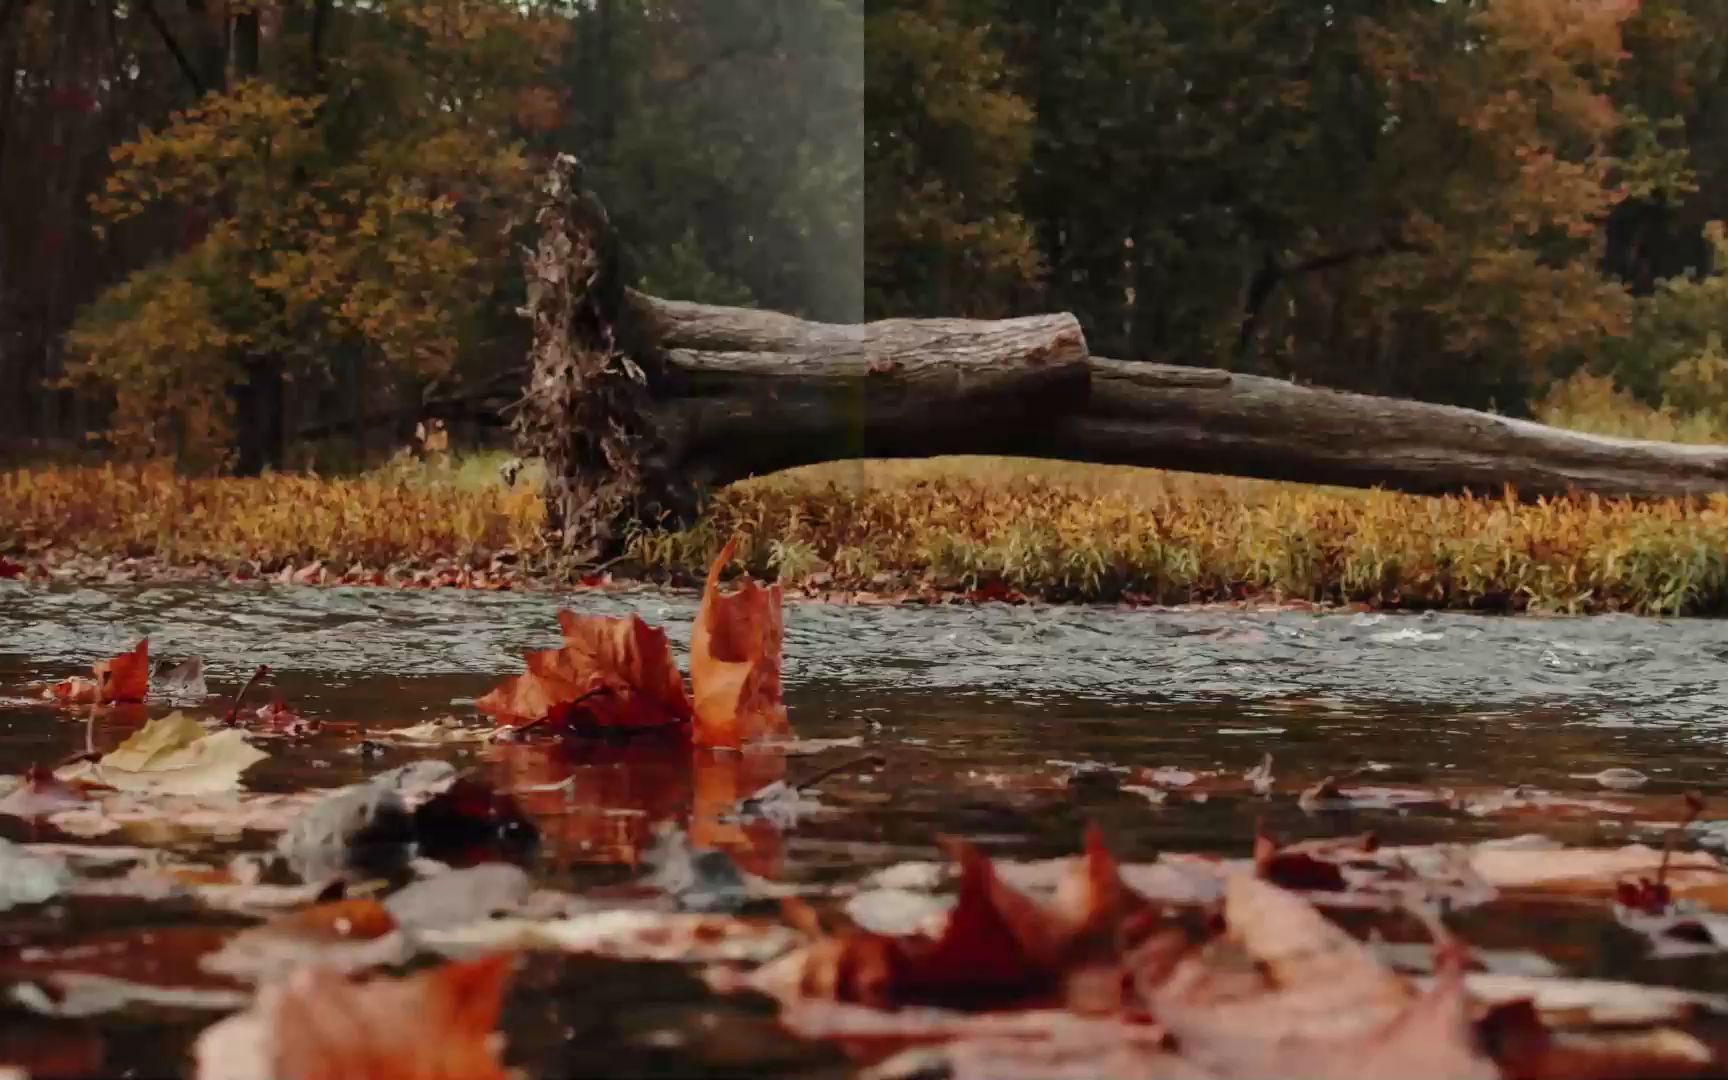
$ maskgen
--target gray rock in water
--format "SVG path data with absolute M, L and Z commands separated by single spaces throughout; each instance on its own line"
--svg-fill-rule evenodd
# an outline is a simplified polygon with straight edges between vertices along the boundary
M 515 912 L 529 896 L 532 886 L 528 873 L 515 865 L 503 863 L 485 863 L 473 867 L 447 871 L 409 885 L 387 898 L 383 905 L 401 927 L 413 930 L 453 927 L 480 921 L 498 914 Z
M 684 910 L 702 912 L 724 912 L 736 910 L 750 897 L 749 888 L 736 864 L 724 851 L 694 848 L 682 830 L 663 826 L 654 846 L 644 855 L 644 860 L 653 868 L 645 883 L 664 892 Z
M 43 903 L 58 895 L 70 881 L 70 872 L 62 862 L 34 854 L 13 843 L 0 839 L 0 912 L 15 906 Z
M 327 881 L 341 877 L 391 875 L 406 865 L 413 834 L 409 803 L 448 785 L 456 775 L 455 767 L 443 761 L 418 761 L 381 774 L 367 783 L 339 789 L 305 811 L 279 839 L 277 849 L 292 871 L 304 881 Z

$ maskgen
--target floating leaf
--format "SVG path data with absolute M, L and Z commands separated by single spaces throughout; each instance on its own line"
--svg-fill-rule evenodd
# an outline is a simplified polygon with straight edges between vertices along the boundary
M 401 979 L 381 978 L 357 983 L 328 970 L 306 969 L 264 987 L 252 1009 L 213 1025 L 200 1036 L 195 1048 L 198 1080 L 504 1080 L 494 1032 L 512 962 L 508 955 L 501 954 L 442 966 Z
M 0 797 L 0 813 L 27 818 L 36 818 L 83 805 L 87 800 L 86 795 L 80 790 L 55 777 L 48 769 L 33 765 L 4 797 Z
M 1075 1005 L 1077 996 L 1088 995 L 1088 969 L 1118 961 L 1121 925 L 1126 915 L 1145 904 L 1121 883 L 1114 861 L 1095 828 L 1088 831 L 1084 858 L 1076 862 L 1051 905 L 1044 905 L 1000 881 L 989 859 L 970 844 L 953 840 L 947 846 L 960 865 L 959 895 L 940 933 L 932 937 L 921 935 L 891 936 L 849 930 L 820 940 L 797 959 L 796 982 L 802 995 L 877 1006 L 1022 1004 L 1052 999 Z M 1120 987 L 1119 974 L 1109 981 Z
M 63 780 L 93 781 L 124 791 L 185 795 L 205 795 L 231 790 L 239 785 L 240 774 L 268 755 L 249 744 L 240 731 L 229 729 L 207 734 L 198 722 L 177 711 L 147 724 L 97 763 L 79 762 L 61 768 L 55 775 Z
M 693 630 L 690 649 L 691 681 L 695 715 L 694 741 L 698 745 L 736 747 L 747 741 L 787 732 L 788 727 L 781 689 L 782 595 L 778 585 L 765 589 L 746 578 L 736 592 L 724 595 L 719 592 L 719 574 L 733 556 L 736 538 L 729 541 L 711 564 Z
M 153 680 L 154 693 L 173 700 L 200 701 L 209 695 L 204 675 L 204 662 L 202 657 L 194 655 L 176 665 L 166 666 L 160 669 Z
M 543 721 L 576 728 L 653 728 L 688 722 L 692 712 L 664 631 L 650 626 L 634 613 L 625 619 L 565 612 L 558 613 L 565 643 L 562 648 L 530 653 L 526 655 L 527 673 L 509 680 L 475 702 L 477 709 L 505 723 L 518 726 Z
M 142 702 L 147 694 L 149 681 L 148 639 L 141 639 L 134 649 L 93 665 L 93 679 L 74 676 L 53 685 L 43 694 L 46 698 L 68 704 L 129 702 Z

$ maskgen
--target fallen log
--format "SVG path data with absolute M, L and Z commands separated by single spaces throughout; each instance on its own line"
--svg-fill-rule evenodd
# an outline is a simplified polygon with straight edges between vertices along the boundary
M 617 554 L 638 526 L 689 518 L 700 488 L 797 465 L 852 458 L 991 453 L 1146 466 L 1433 494 L 1466 491 L 1496 494 L 1509 485 L 1525 498 L 1577 492 L 1642 498 L 1728 492 L 1728 447 L 1685 446 L 1587 435 L 1466 409 L 1345 393 L 1223 371 L 1090 357 L 1077 320 L 1066 313 L 1000 320 L 919 319 L 843 325 L 810 322 L 779 313 L 664 300 L 623 288 L 604 211 L 580 185 L 578 166 L 565 157 L 548 182 L 540 245 L 528 258 L 533 371 L 516 425 L 524 452 L 546 458 L 548 514 L 570 553 L 589 560 Z
M 633 293 L 631 298 L 661 350 L 667 377 L 655 406 L 657 423 L 682 467 L 708 485 L 802 464 L 858 457 L 926 456 L 943 453 L 1010 452 L 1040 438 L 1055 415 L 1083 406 L 1089 377 L 1083 332 L 1071 315 L 1047 315 L 992 321 L 947 319 L 890 320 L 861 325 L 820 324 L 772 313 L 669 302 Z
M 1458 407 L 1348 393 L 1226 371 L 1092 358 L 1088 404 L 1083 411 L 1056 419 L 1038 456 L 1357 487 L 1378 487 L 1420 494 L 1498 494 L 1508 485 L 1524 500 L 1578 493 L 1631 498 L 1685 497 L 1728 491 L 1728 447 L 1687 445 L 1592 435 Z

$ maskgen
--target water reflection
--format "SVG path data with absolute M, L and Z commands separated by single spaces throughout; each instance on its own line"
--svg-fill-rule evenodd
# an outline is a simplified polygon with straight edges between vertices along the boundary
M 742 869 L 769 879 L 781 876 L 783 852 L 779 828 L 765 816 L 740 813 L 740 804 L 767 786 L 786 778 L 786 756 L 782 750 L 757 748 L 745 753 L 699 749 L 668 740 L 619 745 L 547 742 L 494 744 L 486 749 L 498 788 L 511 791 L 542 832 L 542 848 L 556 865 L 599 864 L 640 869 L 660 830 L 669 824 L 685 831 L 692 848 L 724 851 Z

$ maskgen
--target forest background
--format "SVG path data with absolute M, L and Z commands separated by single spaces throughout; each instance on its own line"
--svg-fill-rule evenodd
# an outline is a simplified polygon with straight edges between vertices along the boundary
M 8 452 L 173 456 L 192 469 L 361 461 L 400 442 L 426 412 L 482 416 L 519 386 L 524 352 L 519 261 L 538 169 L 553 151 L 576 152 L 614 217 L 641 287 L 668 297 L 769 307 L 820 319 L 1074 311 L 1099 355 L 1229 368 L 1656 437 L 1711 440 L 1728 427 L 1728 280 L 1721 275 L 1728 164 L 1728 0 L 1335 0 L 1087 0 L 581 0 L 574 4 L 488 0 L 0 0 L 0 385 L 0 438 Z

